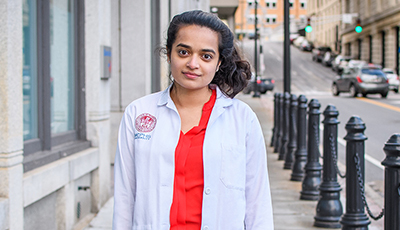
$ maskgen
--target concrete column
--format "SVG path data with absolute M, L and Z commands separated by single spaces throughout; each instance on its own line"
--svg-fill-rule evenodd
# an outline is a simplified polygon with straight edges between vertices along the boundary
M 23 230 L 23 202 L 22 189 L 23 169 L 22 165 L 23 157 L 23 125 L 22 113 L 23 115 L 22 98 L 22 1 L 6 0 L 0 0 L 0 101 L 0 229 Z
M 57 229 L 60 230 L 66 230 L 73 229 L 74 223 L 75 225 L 75 206 L 74 187 L 72 181 L 64 186 L 56 192 L 56 219 Z
M 388 28 L 386 31 L 386 45 L 385 49 L 386 57 L 385 56 L 386 63 L 386 67 L 391 68 L 394 70 L 395 70 L 396 64 L 396 55 L 397 51 L 396 48 L 396 28 Z
M 110 80 L 101 80 L 101 74 L 100 61 L 103 54 L 101 50 L 101 46 L 111 46 L 111 0 L 87 0 L 85 3 L 85 45 L 86 95 L 87 138 L 91 142 L 93 147 L 97 147 L 99 151 L 99 166 L 92 175 L 92 185 L 91 189 L 92 195 L 92 211 L 97 212 L 102 205 L 107 201 L 110 196 L 110 157 L 109 153 L 110 129 Z M 114 49 L 112 46 L 112 56 Z

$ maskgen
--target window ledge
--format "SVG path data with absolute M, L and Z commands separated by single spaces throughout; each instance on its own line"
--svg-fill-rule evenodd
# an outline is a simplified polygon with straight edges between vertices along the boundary
M 77 153 L 53 162 L 44 166 L 37 168 L 26 173 L 24 173 L 23 185 L 24 207 L 25 207 L 35 202 L 68 184 L 69 183 L 98 168 L 99 164 L 99 152 L 98 148 L 89 148 Z
M 29 171 L 45 165 L 58 160 L 69 156 L 86 149 L 90 148 L 91 145 L 89 141 L 74 141 L 70 142 L 57 146 L 53 147 L 52 150 L 46 151 L 40 151 L 24 156 L 23 165 L 25 173 Z

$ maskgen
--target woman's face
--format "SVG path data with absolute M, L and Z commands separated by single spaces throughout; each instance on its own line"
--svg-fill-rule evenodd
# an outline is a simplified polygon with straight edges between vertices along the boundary
M 177 34 L 175 42 L 172 44 L 172 48 L 168 56 L 168 60 L 170 63 L 171 69 L 171 73 L 174 79 L 174 87 L 185 90 L 207 90 L 209 84 L 212 80 L 219 66 L 218 38 L 218 34 L 214 31 L 206 27 L 202 27 L 195 25 L 189 25 L 180 28 Z

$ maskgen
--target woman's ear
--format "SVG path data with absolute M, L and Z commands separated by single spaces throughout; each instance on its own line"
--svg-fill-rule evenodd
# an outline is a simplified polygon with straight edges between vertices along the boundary
M 219 61 L 216 69 L 216 72 L 218 72 L 221 64 L 221 61 Z
M 167 54 L 166 52 L 167 57 L 167 61 L 170 65 L 171 61 L 171 54 L 169 50 L 167 49 L 169 48 L 166 48 Z

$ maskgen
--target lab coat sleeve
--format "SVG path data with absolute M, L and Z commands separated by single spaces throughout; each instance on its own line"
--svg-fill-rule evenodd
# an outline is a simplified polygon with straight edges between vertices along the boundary
M 114 167 L 114 203 L 113 226 L 113 230 L 131 230 L 132 228 L 134 211 L 135 193 L 135 185 L 136 181 L 135 168 L 134 135 L 134 118 L 129 112 L 125 112 L 120 124 L 118 140 L 116 153 Z
M 248 125 L 249 129 L 246 138 L 247 163 L 246 164 L 246 186 L 245 190 L 246 198 L 246 211 L 245 222 L 246 230 L 274 230 L 272 206 L 269 181 L 267 168 L 266 149 L 264 138 L 260 124 L 254 112 L 251 119 L 249 119 Z

